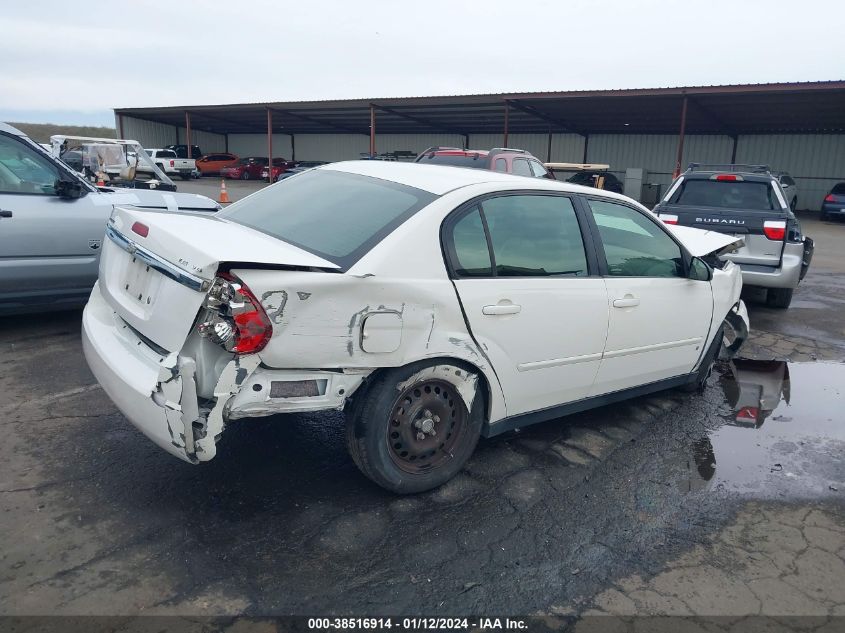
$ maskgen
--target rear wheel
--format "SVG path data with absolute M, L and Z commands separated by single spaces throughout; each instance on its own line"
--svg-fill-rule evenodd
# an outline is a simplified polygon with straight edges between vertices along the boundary
M 767 291 L 767 297 L 766 302 L 768 306 L 781 309 L 785 309 L 790 306 L 792 299 L 794 290 L 790 288 L 772 288 Z
M 797 205 L 797 196 L 795 199 L 794 197 L 790 205 L 791 211 L 794 213 L 796 211 Z
M 382 487 L 397 493 L 417 493 L 437 487 L 454 477 L 473 452 L 479 438 L 484 414 L 484 402 L 480 392 L 476 392 L 469 410 L 457 388 L 466 382 L 467 370 L 457 366 L 424 360 L 401 368 L 390 369 L 380 373 L 347 409 L 347 443 L 351 456 L 363 474 Z
M 248 171 L 244 171 L 241 176 L 241 179 L 244 180 L 248 180 L 250 179 L 250 175 Z

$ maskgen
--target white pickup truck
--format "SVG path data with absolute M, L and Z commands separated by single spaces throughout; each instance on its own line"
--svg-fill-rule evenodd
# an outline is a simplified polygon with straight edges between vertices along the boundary
M 167 149 L 145 149 L 148 155 L 158 168 L 170 176 L 178 174 L 183 180 L 189 180 L 196 168 L 196 163 L 194 159 L 186 158 L 179 158 L 175 151 Z M 138 165 L 138 171 L 144 172 L 146 168 L 142 165 Z

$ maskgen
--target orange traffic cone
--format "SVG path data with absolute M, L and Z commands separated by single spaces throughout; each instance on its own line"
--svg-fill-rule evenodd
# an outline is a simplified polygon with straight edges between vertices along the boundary
M 225 203 L 230 203 L 230 199 L 229 199 L 226 187 L 225 179 L 221 179 L 221 187 L 218 202 L 222 204 Z

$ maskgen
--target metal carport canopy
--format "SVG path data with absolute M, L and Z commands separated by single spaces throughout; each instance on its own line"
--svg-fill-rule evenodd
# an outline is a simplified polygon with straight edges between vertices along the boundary
M 571 132 L 584 135 L 600 133 L 675 134 L 679 132 L 683 102 L 687 100 L 685 134 L 722 134 L 733 136 L 748 134 L 845 133 L 845 81 L 836 81 L 612 90 L 497 94 L 478 95 L 278 102 L 220 105 L 198 105 L 115 109 L 116 114 L 180 127 L 185 125 L 187 112 L 192 129 L 224 134 L 266 133 L 269 118 L 274 133 L 292 134 L 348 133 L 370 135 L 371 109 L 376 113 L 378 134 L 445 133 L 460 134 L 504 132 L 517 133 Z

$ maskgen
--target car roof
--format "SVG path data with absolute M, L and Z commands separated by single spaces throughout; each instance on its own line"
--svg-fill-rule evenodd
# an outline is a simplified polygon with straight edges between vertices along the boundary
M 483 169 L 438 165 L 430 165 L 411 162 L 358 160 L 333 163 L 315 168 L 321 170 L 332 170 L 378 178 L 423 190 L 436 195 L 441 195 L 459 188 L 479 184 L 501 184 L 503 189 L 517 189 L 520 184 L 527 189 L 543 189 L 590 195 L 597 195 L 628 200 L 621 195 L 606 191 L 565 182 L 541 178 L 511 175 L 506 173 Z
M 18 136 L 26 136 L 26 134 L 20 130 L 6 123 L 0 122 L 0 132 L 2 132 Z

